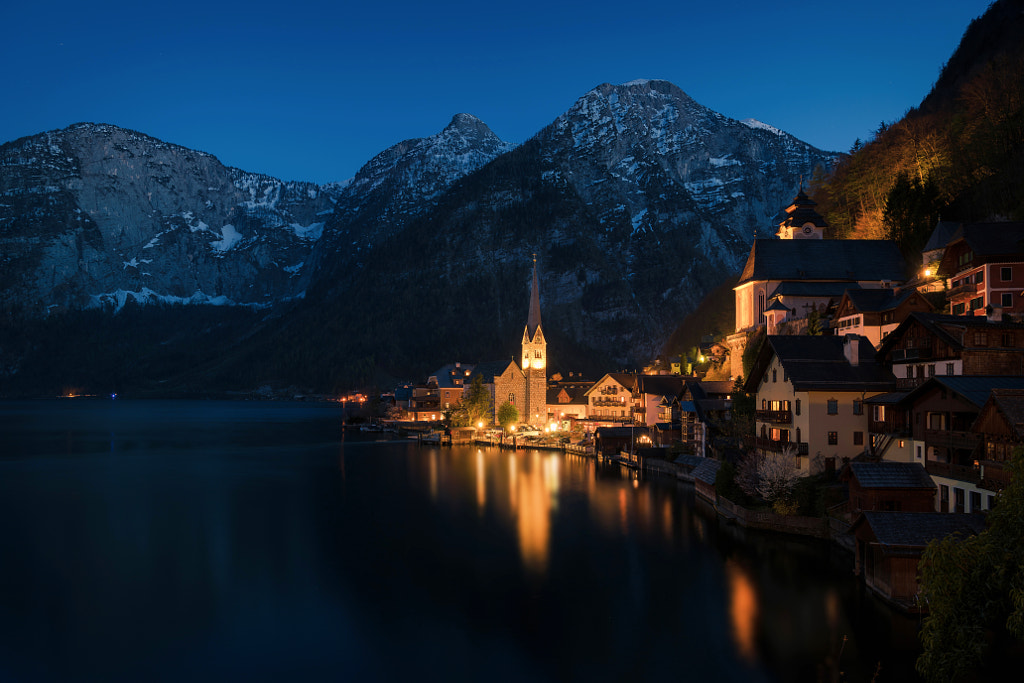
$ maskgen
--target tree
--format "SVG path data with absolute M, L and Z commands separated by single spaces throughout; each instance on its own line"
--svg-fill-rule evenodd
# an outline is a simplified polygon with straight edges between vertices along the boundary
M 454 409 L 452 414 L 453 424 L 458 427 L 475 427 L 481 422 L 491 424 L 492 407 L 493 403 L 488 389 L 484 386 L 482 376 L 475 375 L 466 394 Z
M 796 468 L 796 452 L 794 447 L 788 446 L 780 453 L 770 453 L 759 450 L 749 454 L 741 463 L 737 473 L 736 480 L 741 489 L 750 496 L 759 498 L 770 504 L 774 504 L 788 501 L 800 476 Z
M 514 405 L 506 401 L 498 408 L 497 418 L 500 426 L 506 431 L 512 426 L 519 422 L 519 411 Z
M 965 538 L 955 535 L 931 542 L 924 552 L 919 569 L 922 596 L 930 612 L 923 622 L 921 637 L 924 650 L 917 661 L 917 671 L 930 680 L 951 681 L 982 665 L 989 653 L 1007 649 L 1008 641 L 1024 641 L 1024 449 L 1017 448 L 1010 462 L 1011 482 L 1000 494 L 997 507 L 988 514 L 988 529 L 977 535 Z

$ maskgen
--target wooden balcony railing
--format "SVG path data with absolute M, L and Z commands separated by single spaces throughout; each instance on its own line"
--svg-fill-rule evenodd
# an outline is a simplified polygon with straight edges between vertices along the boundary
M 805 441 L 800 443 L 787 441 L 778 441 L 767 438 L 756 437 L 754 446 L 757 448 L 768 452 L 781 453 L 788 449 L 793 449 L 797 455 L 808 455 L 808 445 Z
M 924 432 L 924 440 L 928 446 L 950 448 L 973 450 L 977 447 L 981 440 L 982 435 L 978 433 L 966 431 L 944 430 L 938 430 L 926 429 Z
M 926 469 L 929 474 L 958 480 L 971 483 L 978 485 L 981 481 L 981 472 L 979 467 L 959 465 L 950 463 L 945 463 L 934 461 L 926 461 Z
M 756 420 L 776 424 L 791 424 L 793 420 L 792 410 L 756 410 Z

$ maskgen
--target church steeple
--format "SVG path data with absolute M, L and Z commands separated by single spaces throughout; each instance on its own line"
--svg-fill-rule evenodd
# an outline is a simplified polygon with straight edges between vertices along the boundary
M 523 420 L 532 425 L 543 425 L 547 417 L 546 394 L 546 377 L 547 355 L 546 342 L 541 324 L 539 293 L 539 281 L 535 253 L 533 259 L 533 275 L 528 316 L 522 340 L 522 369 L 525 381 L 525 400 Z
M 541 319 L 539 297 L 539 289 L 536 259 L 536 254 L 533 254 L 533 277 L 530 302 L 527 325 L 527 337 L 532 341 L 537 330 L 541 325 Z

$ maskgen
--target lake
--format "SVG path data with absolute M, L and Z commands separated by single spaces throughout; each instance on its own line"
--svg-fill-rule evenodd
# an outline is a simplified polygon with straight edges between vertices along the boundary
M 441 449 L 344 429 L 338 404 L 74 399 L 0 404 L 0 681 L 362 680 L 611 681 L 628 680 L 833 681 L 869 681 L 881 663 L 880 681 L 912 681 L 918 620 L 896 614 L 866 593 L 851 574 L 852 558 L 824 542 L 753 532 L 724 523 L 695 496 L 691 485 L 664 478 L 639 478 L 620 467 L 562 453 L 462 447 Z

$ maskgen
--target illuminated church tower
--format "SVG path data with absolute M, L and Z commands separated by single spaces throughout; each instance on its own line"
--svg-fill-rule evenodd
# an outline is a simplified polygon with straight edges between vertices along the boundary
M 532 425 L 543 425 L 547 417 L 546 394 L 546 342 L 542 331 L 539 298 L 539 290 L 536 260 L 536 255 L 534 255 L 533 277 L 528 318 L 522 341 L 522 368 L 526 381 L 525 398 L 521 420 Z

